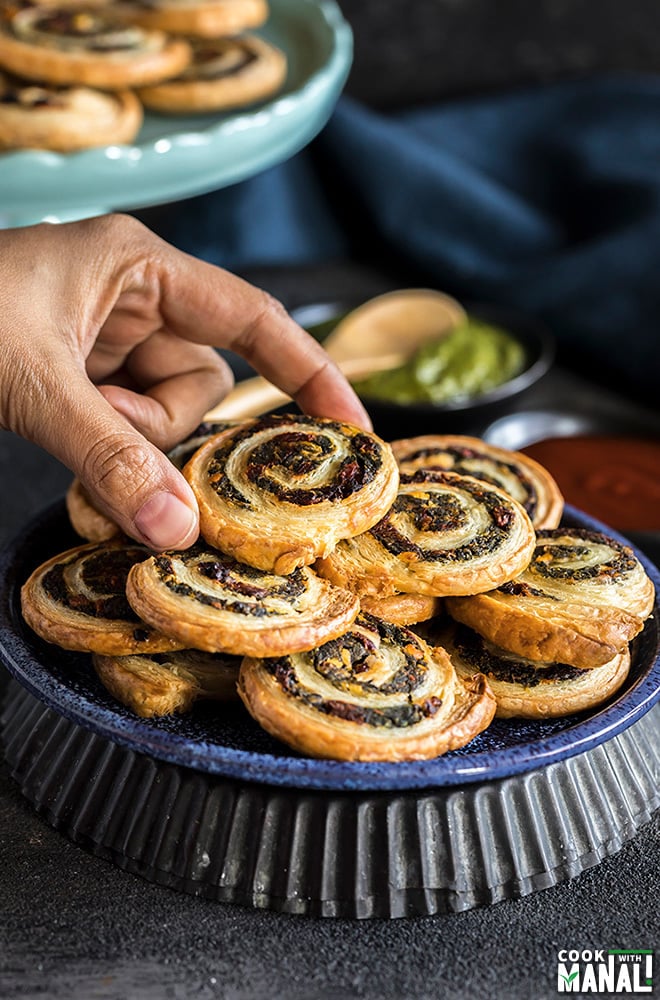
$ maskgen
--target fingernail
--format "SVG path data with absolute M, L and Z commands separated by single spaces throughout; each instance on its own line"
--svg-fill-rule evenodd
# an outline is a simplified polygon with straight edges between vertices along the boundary
M 161 492 L 156 494 L 143 504 L 136 516 L 134 522 L 137 530 L 151 547 L 158 550 L 182 546 L 197 528 L 197 515 L 175 495 L 168 492 Z
M 354 423 L 366 430 L 371 431 L 373 430 L 373 424 L 370 416 L 367 410 L 359 399 L 358 402 L 359 410 L 356 406 L 356 411 L 359 415 L 358 419 L 354 420 Z
M 373 431 L 373 423 L 369 413 L 365 407 L 362 407 L 363 413 L 364 414 L 363 419 L 363 425 L 365 429 L 369 431 Z

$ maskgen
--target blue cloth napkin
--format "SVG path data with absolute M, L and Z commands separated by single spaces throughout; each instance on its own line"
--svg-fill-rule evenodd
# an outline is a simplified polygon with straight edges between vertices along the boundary
M 400 262 L 419 270 L 420 280 L 469 300 L 513 306 L 545 321 L 558 337 L 565 356 L 586 357 L 595 375 L 615 373 L 624 391 L 637 390 L 648 400 L 656 398 L 660 362 L 660 78 L 611 76 L 471 99 L 389 115 L 377 114 L 344 97 L 321 136 L 304 153 L 248 182 L 190 201 L 167 235 L 186 250 L 238 271 L 255 264 L 300 264 L 357 255 L 363 260 Z

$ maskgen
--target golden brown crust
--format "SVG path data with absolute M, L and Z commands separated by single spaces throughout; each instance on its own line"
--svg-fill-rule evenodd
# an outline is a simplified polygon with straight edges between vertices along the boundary
M 135 35 L 132 44 L 118 42 L 115 46 L 109 44 L 101 51 L 97 39 L 110 37 L 121 29 L 103 10 L 73 11 L 64 7 L 56 9 L 35 7 L 19 11 L 12 17 L 0 22 L 0 66 L 19 76 L 58 85 L 82 85 L 110 90 L 120 90 L 147 85 L 178 75 L 190 62 L 191 50 L 187 41 L 137 27 L 122 29 Z M 89 31 L 70 26 L 77 17 L 77 24 L 90 24 Z
M 522 453 L 496 447 L 477 438 L 463 435 L 425 435 L 392 442 L 392 448 L 402 473 L 410 474 L 419 469 L 452 471 L 492 483 L 502 488 L 524 507 L 536 529 L 555 528 L 560 522 L 564 504 L 558 485 L 548 471 L 537 462 Z
M 148 718 L 187 712 L 197 699 L 232 700 L 238 697 L 236 687 L 240 663 L 238 658 L 189 650 L 149 656 L 140 655 L 119 657 L 94 654 L 93 662 L 96 672 L 105 688 L 119 701 L 141 717 Z
M 527 565 L 534 548 L 534 529 L 522 506 L 497 487 L 454 473 L 427 472 L 420 470 L 410 476 L 402 476 L 398 496 L 390 510 L 378 524 L 358 537 L 339 543 L 333 552 L 316 564 L 319 573 L 337 584 L 364 596 L 388 597 L 398 592 L 443 596 L 454 594 L 473 594 L 489 590 L 514 577 Z
M 128 143 L 134 139 L 142 123 L 143 115 L 141 104 L 132 92 L 125 91 L 109 94 L 83 87 L 61 88 L 45 88 L 23 82 L 0 73 L 0 149 L 37 148 L 68 152 L 111 143 Z
M 187 0 L 153 0 L 147 5 L 128 3 L 120 3 L 115 6 L 117 14 L 128 23 L 132 23 L 177 34 L 213 39 L 223 36 L 232 35 L 260 26 L 266 21 L 269 11 L 268 3 L 264 0 Z
M 286 77 L 287 63 L 284 53 L 256 36 L 245 35 L 239 39 L 226 38 L 193 45 L 193 60 L 190 66 L 176 79 L 139 90 L 138 95 L 143 104 L 150 109 L 166 113 L 208 112 L 244 106 L 271 96 L 281 88 Z
M 91 542 L 102 542 L 121 535 L 121 530 L 117 524 L 94 507 L 79 479 L 74 478 L 67 491 L 65 498 L 66 507 L 72 527 L 82 537 Z
M 492 592 L 470 597 L 447 599 L 446 606 L 452 617 L 474 629 L 496 645 L 532 660 L 565 663 L 584 669 L 603 666 L 612 660 L 642 628 L 653 607 L 654 591 L 652 583 L 630 549 L 601 534 L 580 529 L 556 529 L 539 533 L 536 550 L 528 568 L 514 581 Z
M 531 719 L 561 717 L 601 705 L 622 686 L 627 676 L 630 666 L 630 653 L 627 647 L 604 665 L 588 670 L 582 670 L 562 664 L 541 662 L 517 656 L 489 642 L 463 625 L 446 632 L 442 639 L 442 644 L 449 654 L 459 677 L 466 679 L 478 673 L 484 673 L 497 702 L 496 716 L 504 718 L 518 717 Z
M 267 656 L 310 648 L 340 633 L 353 621 L 359 610 L 359 601 L 355 596 L 322 580 L 308 567 L 300 567 L 287 578 L 236 563 L 216 551 L 199 545 L 187 551 L 162 553 L 134 567 L 127 582 L 127 596 L 135 611 L 154 626 L 177 636 L 183 645 L 213 652 L 224 652 L 240 655 Z
M 533 660 L 548 662 L 564 662 L 586 669 L 601 666 L 610 661 L 629 641 L 630 621 L 626 616 L 612 615 L 605 609 L 597 609 L 575 603 L 555 609 L 553 603 L 537 601 L 532 608 L 527 601 L 524 607 L 517 607 L 514 600 L 501 599 L 498 591 L 469 598 L 449 598 L 446 603 L 447 609 L 454 619 L 471 627 L 495 644 Z
M 201 534 L 207 542 L 240 562 L 285 575 L 331 551 L 339 539 L 351 537 L 374 525 L 389 507 L 397 492 L 398 472 L 390 447 L 376 436 L 337 421 L 291 414 L 272 415 L 248 422 L 213 439 L 196 452 L 183 471 L 199 502 Z
M 440 599 L 432 596 L 416 594 L 396 594 L 391 596 L 382 598 L 365 596 L 360 599 L 361 610 L 391 623 L 406 626 L 429 620 L 441 613 L 442 603 Z
M 125 584 L 130 566 L 148 556 L 147 550 L 137 545 L 111 541 L 106 543 L 80 546 L 54 556 L 36 569 L 22 587 L 21 598 L 23 617 L 30 627 L 44 639 L 66 649 L 117 655 L 147 652 L 162 652 L 182 648 L 185 644 L 155 630 L 134 616 L 125 598 Z
M 464 745 L 490 724 L 496 703 L 483 676 L 460 682 L 445 651 L 432 649 L 410 631 L 362 614 L 345 636 L 310 653 L 270 660 L 244 659 L 239 678 L 239 694 L 252 715 L 272 735 L 301 752 L 312 756 L 357 761 L 398 761 L 428 759 Z

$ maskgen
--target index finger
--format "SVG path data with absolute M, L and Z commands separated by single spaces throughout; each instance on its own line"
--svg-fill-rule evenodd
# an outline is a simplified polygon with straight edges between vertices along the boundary
M 284 307 L 267 293 L 226 271 L 168 247 L 160 275 L 161 297 L 160 310 L 168 329 L 180 336 L 195 342 L 230 349 L 242 356 L 265 377 L 295 399 L 303 410 L 312 415 L 340 419 L 371 430 L 370 418 L 351 386 L 321 346 L 289 316 Z

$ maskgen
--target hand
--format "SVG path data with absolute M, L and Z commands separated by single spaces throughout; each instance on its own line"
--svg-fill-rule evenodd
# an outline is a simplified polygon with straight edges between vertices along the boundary
M 113 519 L 126 533 L 156 549 L 189 547 L 198 535 L 198 507 L 188 484 L 162 453 L 193 430 L 204 413 L 219 401 L 232 385 L 231 370 L 211 347 L 231 348 L 297 401 L 305 412 L 342 419 L 367 428 L 370 422 L 354 392 L 320 346 L 296 324 L 273 298 L 229 273 L 177 251 L 131 217 L 114 215 L 67 225 L 44 225 L 0 232 L 0 424 L 43 446 L 77 473 L 95 506 Z

